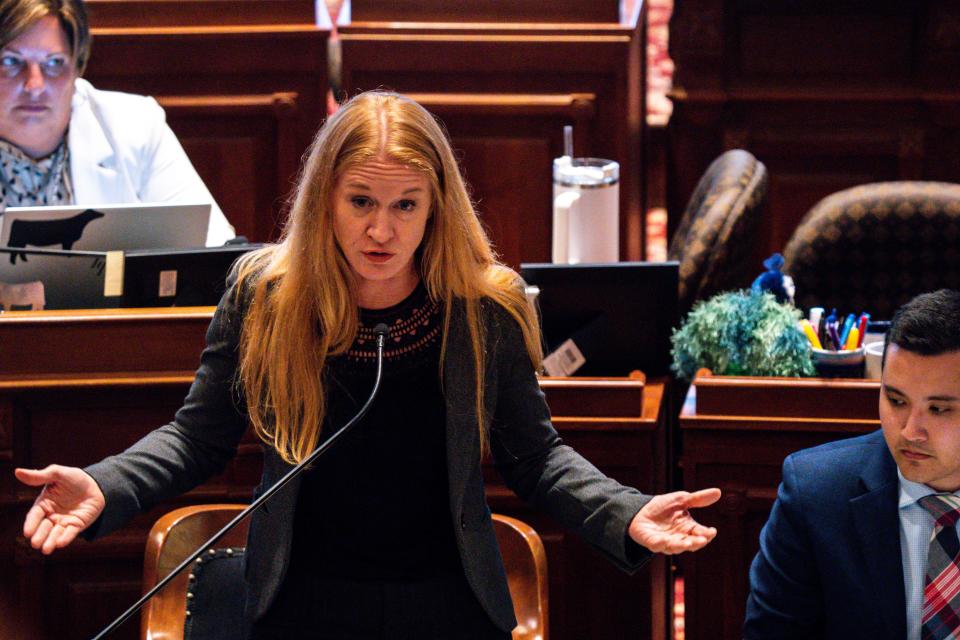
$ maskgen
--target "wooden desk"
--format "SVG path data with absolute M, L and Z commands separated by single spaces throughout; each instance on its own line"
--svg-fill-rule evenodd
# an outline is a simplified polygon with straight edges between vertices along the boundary
M 683 485 L 687 490 L 716 486 L 724 491 L 719 504 L 698 512 L 700 521 L 718 527 L 718 536 L 704 551 L 681 556 L 685 593 L 686 635 L 689 640 L 740 640 L 747 595 L 749 566 L 759 547 L 759 533 L 769 514 L 781 479 L 782 461 L 789 453 L 826 442 L 867 433 L 879 427 L 878 407 L 879 380 L 843 380 L 727 377 L 710 375 L 706 370 L 696 376 L 680 415 Z
M 180 498 L 156 506 L 119 531 L 92 544 L 78 543 L 47 558 L 32 550 L 20 536 L 21 522 L 37 491 L 17 484 L 12 471 L 15 466 L 43 466 L 54 463 L 83 466 L 123 449 L 151 429 L 170 420 L 188 390 L 212 313 L 211 308 L 69 312 L 17 312 L 0 314 L 0 638 L 18 640 L 86 640 L 136 599 L 140 592 L 143 552 L 148 529 L 160 515 L 182 505 L 215 502 L 246 502 L 259 479 L 262 462 L 260 446 L 249 433 L 226 472 Z M 547 549 L 550 575 L 551 638 L 666 638 L 668 593 L 665 560 L 659 557 L 631 578 L 514 497 L 489 466 L 488 500 L 493 510 L 525 519 L 542 534 Z M 634 379 L 544 379 L 543 384 L 563 438 L 615 479 L 649 492 L 664 490 L 666 462 L 664 384 Z M 135 639 L 138 625 L 133 620 L 114 636 Z

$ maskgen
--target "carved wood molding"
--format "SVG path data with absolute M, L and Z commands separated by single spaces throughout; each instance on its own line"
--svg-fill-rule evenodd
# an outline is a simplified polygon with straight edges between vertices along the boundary
M 394 0 L 388 3 L 381 0 L 352 0 L 351 17 L 358 21 L 405 21 L 442 22 L 457 19 L 474 22 L 541 22 L 545 18 L 557 23 L 576 22 L 618 22 L 620 18 L 620 2 L 616 0 L 593 0 L 587 3 L 580 0 L 513 0 L 506 2 L 499 0 Z
M 440 42 L 460 44 L 473 43 L 537 43 L 558 44 L 567 43 L 590 44 L 628 44 L 635 35 L 619 26 L 604 29 L 595 27 L 584 33 L 570 33 L 568 29 L 534 32 L 525 26 L 523 31 L 510 29 L 508 25 L 495 25 L 495 29 L 488 25 L 447 24 L 443 25 L 395 25 L 386 23 L 382 25 L 353 25 L 342 30 L 339 38 L 345 42 L 356 41 L 421 42 Z
M 278 92 L 270 94 L 235 95 L 220 95 L 156 96 L 157 101 L 167 112 L 189 114 L 195 112 L 206 114 L 230 114 L 239 115 L 271 112 L 278 118 L 292 117 L 297 111 L 298 94 L 294 92 Z
M 52 389 L 105 388 L 121 388 L 138 387 L 149 388 L 184 385 L 188 385 L 194 380 L 195 371 L 179 371 L 175 372 L 123 373 L 119 372 L 83 374 L 53 374 L 22 376 L 0 376 L 0 392 L 35 391 Z M 2 448 L 2 421 L 0 423 L 0 448 Z M 0 421 L 3 419 L 2 401 L 0 401 Z
M 731 102 L 754 103 L 768 103 L 787 102 L 829 104 L 836 103 L 878 103 L 885 104 L 953 102 L 960 101 L 960 91 L 949 89 L 930 90 L 907 84 L 859 85 L 847 83 L 842 86 L 825 86 L 821 87 L 744 84 L 723 89 L 713 88 L 695 88 L 676 84 L 667 95 L 672 101 L 679 102 L 713 104 Z
M 138 37 L 142 36 L 157 37 L 182 36 L 213 37 L 236 35 L 277 34 L 312 34 L 325 35 L 329 31 L 324 28 L 312 25 L 296 24 L 254 24 L 232 25 L 217 24 L 219 25 L 157 26 L 111 26 L 92 28 L 91 32 L 95 41 L 100 37 Z
M 116 323 L 172 320 L 212 320 L 215 307 L 158 307 L 141 309 L 137 308 L 115 309 L 20 311 L 10 311 L 0 315 L 0 327 L 7 325 L 58 325 L 82 323 Z
M 576 120 L 592 119 L 596 110 L 596 93 L 546 94 L 489 94 L 457 93 L 411 93 L 407 96 L 418 102 L 426 108 L 447 114 L 456 113 L 468 114 L 493 113 L 504 115 L 563 115 Z

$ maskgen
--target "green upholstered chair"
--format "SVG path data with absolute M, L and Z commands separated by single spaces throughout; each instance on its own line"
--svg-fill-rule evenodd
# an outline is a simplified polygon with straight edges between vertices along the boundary
M 835 307 L 843 313 L 866 311 L 875 319 L 889 319 L 897 308 L 917 294 L 946 287 L 960 289 L 960 184 L 914 181 L 895 181 L 867 184 L 840 191 L 820 201 L 805 215 L 784 250 L 784 271 L 795 279 L 797 305 L 805 309 L 812 306 Z
M 760 265 L 752 264 L 754 240 L 767 190 L 767 172 L 765 166 L 746 150 L 731 150 L 722 154 L 712 163 L 695 188 L 668 250 L 668 259 L 679 261 L 679 299 L 681 312 L 687 311 L 695 301 L 707 298 L 723 290 L 748 286 L 760 271 Z

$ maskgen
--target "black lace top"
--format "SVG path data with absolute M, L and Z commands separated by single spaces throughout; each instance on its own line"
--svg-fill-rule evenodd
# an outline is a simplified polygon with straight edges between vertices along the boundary
M 442 319 L 441 306 L 429 299 L 422 283 L 408 298 L 396 306 L 380 310 L 361 310 L 361 329 L 350 351 L 328 363 L 326 381 L 328 408 L 323 433 L 326 438 L 355 414 L 370 394 L 375 374 L 376 352 L 373 327 L 382 322 L 392 329 L 386 343 L 381 390 L 369 413 L 305 475 L 298 498 L 289 581 L 298 582 L 316 576 L 371 580 L 417 579 L 461 570 L 450 513 L 446 461 L 445 406 L 439 377 Z

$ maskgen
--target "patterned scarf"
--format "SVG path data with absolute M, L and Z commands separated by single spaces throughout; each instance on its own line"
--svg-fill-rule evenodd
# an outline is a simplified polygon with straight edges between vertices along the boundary
M 65 137 L 60 145 L 50 154 L 40 159 L 31 158 L 15 145 L 5 140 L 0 139 L 0 197 L 5 207 L 26 206 L 61 205 L 73 203 L 73 195 L 69 172 L 69 154 Z

